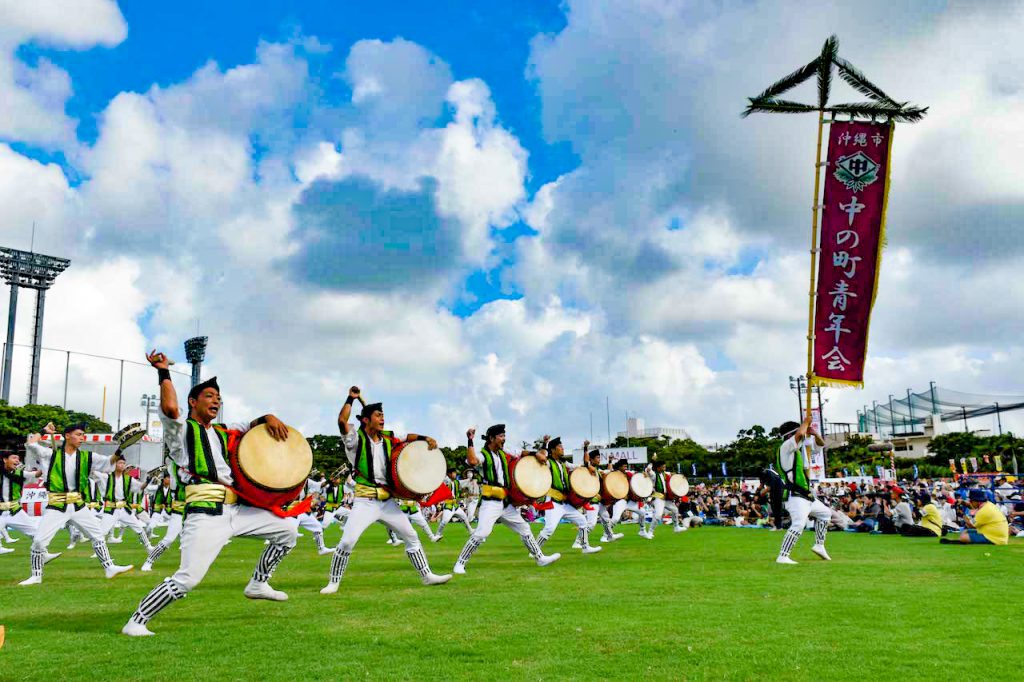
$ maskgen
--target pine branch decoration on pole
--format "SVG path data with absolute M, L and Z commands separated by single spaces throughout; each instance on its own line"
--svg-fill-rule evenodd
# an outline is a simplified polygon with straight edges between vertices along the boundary
M 850 62 L 838 56 L 838 40 L 833 34 L 825 42 L 820 55 L 804 66 L 781 79 L 759 94 L 748 99 L 748 105 L 741 115 L 746 117 L 753 113 L 796 113 L 815 110 L 834 115 L 847 115 L 852 118 L 885 119 L 897 122 L 913 123 L 922 120 L 927 113 L 927 109 L 895 101 L 871 81 Z M 872 101 L 863 103 L 828 105 L 834 67 L 842 80 Z M 813 76 L 817 76 L 818 102 L 816 106 L 778 99 L 779 96 L 808 80 Z
M 820 54 L 814 59 L 776 82 L 759 94 L 748 99 L 748 104 L 741 116 L 746 117 L 753 113 L 788 114 L 818 112 L 817 147 L 815 162 L 814 202 L 812 206 L 812 227 L 807 348 L 807 374 L 809 386 L 814 384 L 814 370 L 813 357 L 815 334 L 814 321 L 816 297 L 815 277 L 817 267 L 819 212 L 822 208 L 819 204 L 821 170 L 824 164 L 821 160 L 822 137 L 826 114 L 831 114 L 833 119 L 840 115 L 846 115 L 852 120 L 859 119 L 914 123 L 923 119 L 929 109 L 894 100 L 849 62 L 838 56 L 838 38 L 833 34 L 824 43 Z M 869 101 L 828 105 L 834 68 L 841 79 L 859 93 L 867 97 Z M 779 98 L 784 94 L 813 77 L 817 77 L 817 104 L 808 104 Z M 807 390 L 806 414 L 811 414 L 811 391 Z

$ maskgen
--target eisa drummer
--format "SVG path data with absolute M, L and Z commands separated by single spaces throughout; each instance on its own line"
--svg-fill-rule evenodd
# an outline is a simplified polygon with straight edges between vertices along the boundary
M 476 528 L 461 551 L 453 570 L 458 574 L 464 574 L 466 565 L 470 558 L 485 541 L 492 531 L 495 523 L 500 521 L 519 534 L 523 543 L 539 566 L 545 566 L 559 559 L 561 554 L 545 555 L 533 535 L 529 525 L 523 518 L 517 507 L 510 503 L 509 496 L 512 483 L 510 475 L 512 458 L 503 450 L 506 436 L 504 423 L 488 427 L 485 436 L 485 443 L 478 458 L 474 445 L 475 428 L 467 430 L 467 462 L 470 467 L 482 467 L 481 498 L 478 522 Z M 543 448 L 535 456 L 544 465 L 547 461 L 547 453 Z
M 342 579 L 352 551 L 364 531 L 373 523 L 379 521 L 396 534 L 404 543 L 409 560 L 419 573 L 425 585 L 443 584 L 449 581 L 452 575 L 436 575 L 431 571 L 418 536 L 394 495 L 391 468 L 392 449 L 403 441 L 384 431 L 384 415 L 381 403 L 364 405 L 359 417 L 360 427 L 354 430 L 348 423 L 354 401 L 360 398 L 360 389 L 353 386 L 339 415 L 338 422 L 347 457 L 352 466 L 356 486 L 354 503 L 343 530 L 343 535 L 333 554 L 328 584 L 321 591 L 322 595 L 336 593 Z M 409 433 L 403 442 L 425 441 L 430 449 L 436 449 L 437 445 L 433 438 Z
M 170 362 L 164 354 L 153 351 L 146 357 L 157 371 L 160 391 L 160 414 L 167 453 L 179 467 L 179 479 L 185 486 L 185 514 L 180 542 L 180 565 L 177 571 L 154 588 L 142 601 L 121 632 L 130 636 L 153 635 L 145 625 L 162 609 L 183 597 L 200 583 L 223 547 L 236 535 L 269 540 L 243 593 L 249 598 L 285 601 L 288 595 L 269 586 L 269 580 L 275 568 L 296 543 L 296 530 L 294 521 L 276 516 L 271 511 L 242 503 L 230 487 L 235 483 L 228 462 L 228 437 L 225 429 L 212 425 L 220 409 L 220 391 L 215 377 L 193 387 L 188 395 L 189 418 L 182 417 L 169 369 Z M 288 427 L 273 415 L 266 415 L 248 424 L 235 424 L 228 428 L 244 433 L 258 424 L 265 424 L 272 438 L 281 442 L 288 438 Z
M 570 500 L 570 470 L 564 459 L 564 447 L 560 438 L 557 437 L 546 443 L 548 454 L 547 462 L 552 472 L 552 483 L 549 495 L 553 506 L 545 512 L 545 525 L 538 537 L 538 544 L 542 547 L 554 534 L 563 518 L 576 525 L 578 532 L 578 542 L 583 554 L 592 554 L 601 551 L 603 547 L 594 547 L 589 544 L 589 525 L 582 509 Z M 588 463 L 584 464 L 593 475 L 597 475 L 596 469 Z M 585 452 L 589 442 L 584 445 Z

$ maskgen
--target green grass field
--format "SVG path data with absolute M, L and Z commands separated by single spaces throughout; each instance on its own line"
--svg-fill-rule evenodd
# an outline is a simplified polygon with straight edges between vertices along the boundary
M 591 557 L 570 549 L 574 529 L 564 525 L 545 549 L 564 553 L 561 561 L 542 570 L 529 561 L 517 537 L 500 526 L 472 560 L 468 573 L 441 587 L 423 588 L 401 549 L 385 546 L 382 526 L 367 531 L 356 550 L 338 595 L 320 596 L 331 558 L 316 556 L 308 534 L 280 567 L 272 584 L 291 595 L 285 604 L 246 600 L 241 593 L 263 544 L 239 538 L 226 548 L 202 585 L 151 623 L 157 637 L 129 639 L 117 633 L 142 596 L 177 565 L 176 549 L 169 551 L 153 573 L 132 572 L 107 582 L 85 544 L 47 566 L 44 585 L 23 589 L 15 584 L 28 574 L 28 539 L 16 543 L 17 553 L 1 556 L 0 622 L 6 626 L 6 644 L 0 651 L 0 680 L 103 680 L 484 679 L 550 680 L 567 679 L 855 679 L 1020 680 L 1020 622 L 1015 614 L 1024 580 L 1024 542 L 1012 539 L 1009 547 L 946 547 L 929 540 L 830 533 L 831 564 L 819 560 L 808 551 L 813 538 L 806 533 L 793 555 L 800 566 L 777 566 L 773 561 L 783 534 L 756 530 L 705 528 L 674 535 L 663 526 L 654 542 L 635 537 L 635 526 L 625 526 L 626 537 Z M 440 545 L 426 545 L 435 571 L 448 572 L 467 534 L 453 523 Z M 110 546 L 116 562 L 142 564 L 144 552 L 129 532 L 123 544 Z M 337 527 L 328 530 L 329 543 L 340 537 Z M 52 547 L 67 544 L 60 534 Z

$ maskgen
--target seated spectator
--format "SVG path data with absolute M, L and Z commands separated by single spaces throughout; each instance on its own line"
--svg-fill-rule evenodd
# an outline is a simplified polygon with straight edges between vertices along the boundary
M 919 524 L 904 525 L 900 530 L 901 534 L 906 537 L 939 537 L 942 533 L 942 518 L 938 510 L 932 502 L 929 493 L 921 491 L 918 495 L 918 502 L 920 506 L 921 520 Z
M 1017 537 L 1024 537 L 1024 502 L 1018 502 L 1020 501 L 1014 503 L 1013 507 L 1009 514 L 1009 521 L 1011 525 L 1011 530 L 1015 535 Z
M 966 520 L 968 527 L 955 541 L 944 538 L 940 542 L 954 544 L 983 544 L 1004 545 L 1008 544 L 1009 525 L 1006 516 L 989 500 L 985 490 L 973 489 L 969 491 L 969 504 L 974 513 L 973 521 L 969 516 Z
M 896 505 L 893 510 L 892 522 L 897 532 L 902 532 L 903 526 L 913 526 L 914 522 L 913 513 L 909 503 L 908 498 L 905 494 Z

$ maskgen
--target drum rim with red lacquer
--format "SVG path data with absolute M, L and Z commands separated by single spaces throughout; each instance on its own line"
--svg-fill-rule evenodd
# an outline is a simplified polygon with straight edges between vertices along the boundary
M 229 452 L 228 461 L 234 481 L 232 488 L 243 499 L 254 506 L 267 509 L 280 508 L 292 502 L 300 496 L 312 467 L 312 451 L 308 442 L 295 428 L 288 427 L 288 438 L 284 441 L 277 441 L 270 436 L 266 424 L 260 424 L 245 433 L 234 452 Z M 266 462 L 283 462 L 282 454 L 287 453 L 295 462 L 293 479 L 300 479 L 293 483 L 286 484 L 282 481 L 268 481 L 264 478 L 262 483 L 254 476 L 252 461 L 248 472 L 243 463 L 250 451 L 255 454 L 254 446 L 263 452 L 276 451 L 263 457 Z M 304 469 L 301 478 L 296 473 Z
M 629 478 L 625 472 L 617 471 L 612 471 L 605 474 L 601 477 L 601 494 L 602 502 L 606 507 L 612 505 L 617 501 L 628 498 L 630 488 L 629 483 Z M 612 492 L 607 489 L 606 482 L 609 476 L 621 477 L 625 479 L 625 494 L 621 497 L 616 497 Z
M 649 477 L 645 474 L 639 473 L 633 473 L 629 476 L 630 488 L 628 498 L 632 501 L 643 501 L 650 498 L 653 493 L 653 483 Z M 633 487 L 633 481 L 638 475 L 647 481 L 651 488 L 651 492 L 647 496 L 641 497 L 636 494 Z
M 431 449 L 425 441 L 414 441 L 405 443 L 401 443 L 393 449 L 389 465 L 394 496 L 403 499 L 418 500 L 435 492 L 443 482 L 446 475 L 447 465 L 443 453 L 439 448 Z M 420 453 L 417 457 L 422 458 L 429 457 L 434 462 L 421 461 L 418 466 L 434 466 L 435 472 L 427 472 L 430 480 L 437 479 L 428 490 L 422 492 L 409 488 L 407 484 L 403 482 L 400 476 L 399 467 L 403 460 L 402 453 L 414 454 Z M 426 483 L 421 487 L 427 487 Z
M 573 470 L 569 473 L 568 490 L 566 494 L 566 502 L 575 507 L 581 507 L 591 502 L 595 496 L 599 495 L 601 491 L 601 485 L 599 477 L 588 470 L 584 465 Z M 590 494 L 584 494 L 588 491 L 578 491 L 573 485 L 573 481 L 574 477 L 579 478 L 584 476 L 589 477 L 597 482 L 596 489 Z M 583 472 L 578 475 L 577 472 Z
M 674 473 L 666 476 L 666 498 L 673 500 L 677 500 L 688 493 L 689 489 L 689 485 L 688 481 L 684 475 L 678 473 Z M 683 492 L 677 492 L 673 486 L 673 482 L 678 480 L 682 480 Z
M 508 496 L 511 502 L 516 506 L 521 506 L 529 504 L 544 497 L 550 489 L 551 485 L 551 472 L 547 464 L 543 463 L 534 455 L 528 454 L 512 460 L 509 464 L 509 479 Z M 538 472 L 546 472 L 547 476 L 547 483 L 543 486 L 544 490 L 535 496 L 528 495 L 520 489 L 516 481 L 515 472 L 519 465 L 526 459 L 531 459 L 537 462 L 538 466 Z M 538 483 L 538 489 L 542 486 Z

